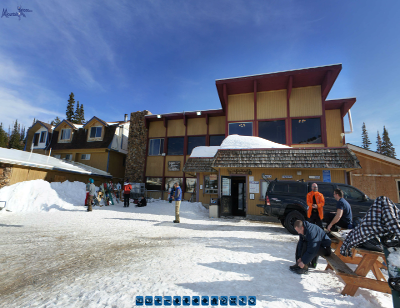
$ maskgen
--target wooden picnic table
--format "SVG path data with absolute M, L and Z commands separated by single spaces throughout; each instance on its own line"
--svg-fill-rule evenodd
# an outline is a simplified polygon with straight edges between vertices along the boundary
M 354 296 L 358 288 L 365 288 L 385 293 L 391 294 L 391 290 L 384 276 L 381 271 L 382 268 L 387 269 L 385 256 L 383 252 L 372 251 L 360 248 L 352 248 L 352 257 L 345 257 L 340 254 L 340 249 L 343 243 L 344 239 L 338 232 L 330 232 L 336 239 L 332 239 L 332 243 L 331 247 L 334 249 L 334 253 L 339 259 L 345 263 L 354 264 L 358 265 L 355 271 L 350 270 L 346 265 L 347 270 L 338 270 L 333 268 L 329 262 L 326 268 L 335 270 L 339 276 L 345 281 L 345 287 L 342 292 L 343 295 L 347 295 Z M 376 279 L 367 278 L 366 276 L 371 270 Z

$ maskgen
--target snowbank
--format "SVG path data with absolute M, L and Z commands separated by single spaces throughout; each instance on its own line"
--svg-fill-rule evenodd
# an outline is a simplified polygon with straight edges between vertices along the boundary
M 199 157 L 203 158 L 208 157 L 214 157 L 218 150 L 218 149 L 222 148 L 219 146 L 198 146 L 200 147 L 195 147 L 192 151 L 192 155 L 191 153 L 190 157 Z
M 69 210 L 78 209 L 76 205 L 84 205 L 86 194 L 86 187 L 84 183 L 80 182 L 72 182 L 66 181 L 62 183 L 58 182 L 50 183 L 43 180 L 35 180 L 22 182 L 0 189 L 0 201 L 6 201 L 6 210 L 13 212 L 47 212 L 53 210 Z M 82 207 L 78 210 L 85 210 Z
M 284 145 L 267 140 L 259 137 L 234 135 L 231 135 L 224 139 L 221 145 L 221 149 L 251 149 L 274 148 L 291 148 L 288 146 Z

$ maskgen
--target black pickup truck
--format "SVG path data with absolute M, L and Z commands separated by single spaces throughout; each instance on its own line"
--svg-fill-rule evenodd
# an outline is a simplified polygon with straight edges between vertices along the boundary
M 264 208 L 264 215 L 277 217 L 285 228 L 291 233 L 297 235 L 293 225 L 296 220 L 304 220 L 307 216 L 306 214 L 308 207 L 306 200 L 307 193 L 311 191 L 311 184 L 315 182 L 282 181 L 275 180 L 270 182 L 267 189 L 265 200 L 265 204 L 259 204 L 256 206 Z M 320 182 L 316 182 L 318 185 L 318 191 L 323 194 L 325 199 L 324 212 L 336 212 L 336 206 L 337 202 L 333 196 L 334 189 L 340 188 L 344 194 L 344 198 L 348 201 L 352 208 L 353 218 L 358 217 L 363 218 L 375 200 L 368 199 L 368 196 L 356 188 L 352 186 L 340 183 Z

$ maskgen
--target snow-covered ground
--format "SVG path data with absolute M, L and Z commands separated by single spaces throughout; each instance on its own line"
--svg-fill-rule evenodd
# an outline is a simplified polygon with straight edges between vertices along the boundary
M 174 205 L 164 201 L 156 201 L 143 208 L 124 208 L 122 203 L 111 206 L 95 207 L 90 214 L 83 205 L 61 211 L 21 213 L 0 211 L 0 307 L 134 307 L 136 296 L 242 296 L 257 296 L 257 307 L 393 307 L 389 295 L 360 288 L 355 297 L 343 296 L 340 293 L 344 285 L 332 271 L 324 271 L 327 262 L 321 258 L 318 267 L 307 275 L 300 276 L 289 271 L 288 267 L 294 263 L 294 253 L 297 237 L 290 234 L 279 224 L 227 219 L 209 219 L 207 210 L 198 203 L 181 202 L 181 224 L 174 224 Z

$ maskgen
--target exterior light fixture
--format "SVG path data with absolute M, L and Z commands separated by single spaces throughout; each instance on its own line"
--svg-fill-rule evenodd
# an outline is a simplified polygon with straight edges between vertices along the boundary
M 161 115 L 159 114 L 158 113 L 157 118 L 161 118 Z
M 199 117 L 201 115 L 201 111 L 198 111 L 197 114 Z

